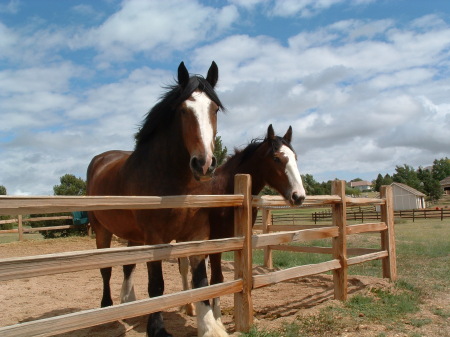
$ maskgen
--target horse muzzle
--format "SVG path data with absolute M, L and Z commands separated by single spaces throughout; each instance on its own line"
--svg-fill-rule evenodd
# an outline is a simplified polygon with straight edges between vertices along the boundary
M 217 162 L 215 156 L 208 160 L 202 157 L 192 157 L 190 163 L 190 167 L 195 179 L 202 182 L 210 180 L 212 177 L 216 168 Z
M 305 195 L 303 194 L 298 194 L 297 192 L 293 192 L 290 199 L 289 200 L 291 204 L 292 205 L 299 206 L 303 203 L 305 199 Z

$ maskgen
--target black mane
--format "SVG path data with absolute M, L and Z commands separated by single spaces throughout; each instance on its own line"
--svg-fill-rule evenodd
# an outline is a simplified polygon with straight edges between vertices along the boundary
M 137 147 L 151 138 L 157 130 L 163 127 L 169 126 L 175 113 L 175 109 L 184 101 L 189 98 L 194 91 L 198 89 L 206 93 L 211 100 L 215 102 L 220 109 L 225 110 L 214 89 L 205 78 L 199 75 L 191 76 L 188 83 L 183 89 L 178 83 L 165 87 L 168 91 L 163 95 L 161 97 L 159 101 L 148 113 L 135 137 L 136 139 L 136 147 Z
M 293 151 L 294 151 L 290 143 L 287 142 L 283 137 L 275 136 L 275 138 L 271 140 L 267 138 L 263 139 L 257 138 L 252 140 L 245 148 L 241 150 L 235 148 L 235 154 L 231 157 L 229 159 L 235 158 L 239 160 L 239 164 L 244 162 L 253 155 L 262 144 L 267 141 L 270 142 L 271 145 L 269 149 L 272 153 L 278 152 L 282 145 L 286 145 Z M 267 153 L 263 154 L 267 156 Z

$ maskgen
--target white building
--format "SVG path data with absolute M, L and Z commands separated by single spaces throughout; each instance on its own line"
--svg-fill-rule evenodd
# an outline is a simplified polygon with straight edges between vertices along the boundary
M 393 200 L 394 207 L 394 211 L 403 210 L 422 209 L 426 207 L 425 202 L 425 194 L 405 184 L 395 182 L 391 184 L 393 192 L 394 202 Z

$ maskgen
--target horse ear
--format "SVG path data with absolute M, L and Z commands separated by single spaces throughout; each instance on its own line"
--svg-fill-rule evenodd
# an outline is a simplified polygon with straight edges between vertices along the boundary
M 275 138 L 275 134 L 274 130 L 272 126 L 272 124 L 270 124 L 268 128 L 267 135 L 266 139 L 273 140 Z
M 187 85 L 189 81 L 189 73 L 183 62 L 181 62 L 178 68 L 178 84 L 183 88 L 185 88 Z
M 289 143 L 291 143 L 292 137 L 292 128 L 290 125 L 286 133 L 283 137 L 283 139 L 287 141 Z
M 206 80 L 210 83 L 210 85 L 214 88 L 218 80 L 218 67 L 217 65 L 213 60 L 212 63 L 208 71 Z

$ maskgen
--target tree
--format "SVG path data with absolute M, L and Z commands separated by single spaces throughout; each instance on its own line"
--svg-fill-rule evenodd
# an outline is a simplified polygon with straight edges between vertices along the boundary
M 217 163 L 217 167 L 219 167 L 225 160 L 227 156 L 227 147 L 223 147 L 222 141 L 220 136 L 216 136 L 215 139 L 215 146 L 214 155 L 216 158 Z
M 264 185 L 264 187 L 260 193 L 260 195 L 279 195 L 279 193 L 277 191 L 270 187 L 266 185 L 265 187 Z
M 381 187 L 383 184 L 383 176 L 379 173 L 374 183 L 374 190 L 378 192 L 380 191 Z
M 0 224 L 0 230 L 5 230 L 14 228 L 12 223 L 10 224 Z M 7 195 L 7 192 L 6 188 L 2 185 L 0 185 L 0 195 Z M 0 220 L 7 220 L 11 218 L 9 215 L 0 215 Z
M 384 177 L 380 174 L 379 173 L 376 179 L 373 184 L 374 186 L 374 190 L 378 192 L 380 191 L 381 186 L 385 185 L 389 185 L 392 184 L 393 180 L 391 176 L 388 174 L 387 173 Z
M 434 179 L 433 176 L 432 172 L 429 171 L 431 170 L 424 169 L 421 167 L 418 168 L 417 175 L 421 182 L 421 191 L 428 195 L 431 200 L 438 200 L 442 195 L 442 189 L 438 180 Z
M 78 178 L 71 174 L 66 174 L 60 178 L 60 185 L 55 185 L 53 188 L 55 196 L 56 195 L 80 196 L 86 194 L 86 182 L 82 178 Z
M 302 175 L 302 179 L 307 196 L 308 195 L 321 195 L 326 194 L 325 189 L 322 183 L 317 182 L 311 174 L 304 174 L 306 175 Z
M 60 184 L 53 187 L 54 195 L 79 196 L 86 194 L 86 183 L 82 178 L 78 178 L 72 174 L 66 174 L 60 178 Z M 74 228 L 46 231 L 39 231 L 44 238 L 49 238 L 66 237 L 76 235 L 87 235 L 87 230 L 86 226 L 80 225 Z M 68 220 L 52 220 L 33 222 L 29 223 L 34 227 L 48 227 L 69 225 L 73 224 L 72 220 L 66 219 Z M 53 214 L 34 214 L 30 217 L 55 216 L 73 215 L 70 213 L 55 213 Z
M 419 190 L 421 186 L 421 182 L 418 177 L 416 172 L 413 167 L 406 164 L 402 165 L 404 166 L 396 166 L 396 172 L 393 176 L 393 180 L 396 182 L 405 184 L 415 189 Z
M 432 175 L 435 180 L 440 181 L 444 179 L 449 176 L 450 176 L 450 159 L 446 157 L 438 160 L 436 159 L 434 160 L 432 170 Z
M 383 184 L 381 185 L 391 185 L 394 181 L 392 177 L 388 174 L 386 174 L 383 179 Z

